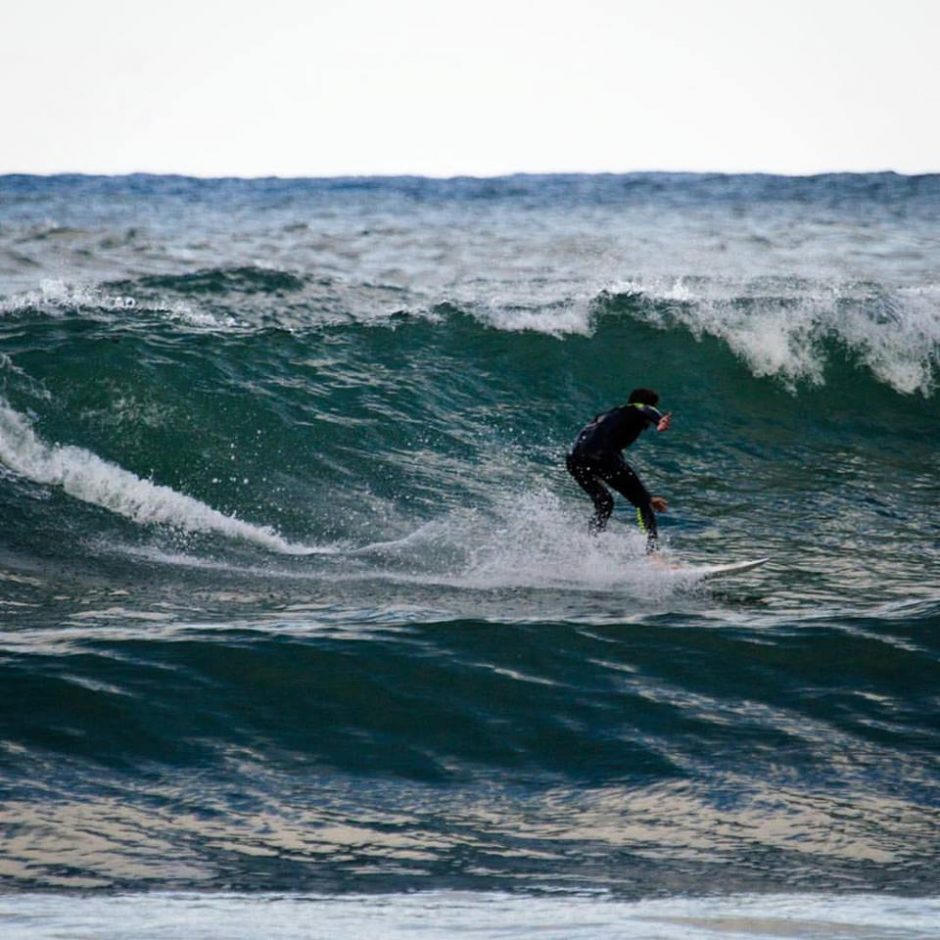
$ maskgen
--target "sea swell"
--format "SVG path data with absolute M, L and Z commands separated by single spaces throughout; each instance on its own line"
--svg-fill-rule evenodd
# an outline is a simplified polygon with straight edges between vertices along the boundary
M 311 609 L 302 630 L 287 613 L 272 611 L 262 624 L 197 627 L 167 608 L 162 618 L 91 607 L 66 619 L 62 643 L 47 651 L 29 641 L 6 648 L 4 698 L 9 746 L 24 754 L 59 753 L 64 759 L 125 766 L 167 759 L 176 764 L 210 767 L 227 747 L 254 754 L 268 766 L 418 780 L 483 782 L 497 770 L 505 784 L 529 780 L 595 786 L 695 779 L 705 792 L 710 768 L 721 767 L 721 777 L 814 778 L 819 785 L 878 789 L 890 780 L 897 800 L 936 792 L 929 746 L 938 743 L 921 718 L 932 702 L 937 645 L 924 634 L 940 623 L 940 606 L 933 600 L 886 632 L 872 615 L 820 620 L 799 630 L 717 625 L 708 630 L 695 615 L 678 622 L 636 624 L 632 630 L 561 623 L 505 623 L 461 620 L 364 623 L 354 635 L 337 615 Z M 25 696 L 32 708 L 12 719 Z
M 171 178 L 0 180 L 0 769 L 5 830 L 0 882 L 10 890 L 325 892 L 460 890 L 537 892 L 606 891 L 621 899 L 737 891 L 936 894 L 938 539 L 936 459 L 940 309 L 935 261 L 938 178 L 737 178 L 646 176 L 475 180 L 200 181 Z M 652 560 L 623 500 L 602 537 L 589 533 L 590 503 L 564 470 L 564 455 L 579 427 L 641 384 L 657 388 L 674 421 L 668 434 L 644 434 L 626 455 L 651 490 L 671 502 L 660 518 L 664 552 Z M 768 563 L 735 580 L 703 582 L 697 566 L 767 556 Z
M 703 629 L 702 622 L 578 628 L 561 623 L 507 624 L 466 621 L 378 624 L 355 631 L 329 611 L 308 613 L 299 632 L 296 613 L 269 617 L 264 625 L 168 629 L 166 620 L 141 621 L 135 636 L 90 629 L 96 616 L 73 618 L 57 651 L 30 645 L 4 653 L 4 712 L 11 716 L 25 695 L 32 707 L 4 727 L 6 778 L 16 795 L 5 811 L 16 832 L 77 827 L 94 836 L 65 843 L 53 865 L 28 838 L 14 838 L 3 864 L 12 883 L 115 887 L 154 884 L 261 890 L 289 880 L 296 890 L 414 888 L 428 882 L 486 889 L 497 883 L 530 890 L 575 877 L 582 883 L 619 883 L 628 896 L 659 894 L 692 882 L 699 892 L 717 889 L 731 869 L 740 888 L 845 889 L 875 882 L 915 894 L 934 884 L 926 862 L 935 829 L 934 737 L 927 734 L 920 715 L 931 699 L 937 648 L 873 633 L 879 623 L 820 623 L 810 630 Z M 938 624 L 936 603 L 921 622 L 929 629 Z M 118 860 L 131 846 L 137 873 Z M 850 664 L 834 682 L 833 664 Z
M 580 296 L 565 295 L 538 303 L 416 298 L 394 285 L 352 284 L 332 277 L 308 276 L 292 271 L 247 267 L 206 269 L 187 274 L 154 276 L 83 287 L 48 281 L 40 290 L 2 300 L 0 310 L 7 319 L 40 316 L 80 318 L 109 322 L 119 330 L 142 329 L 162 321 L 201 331 L 239 333 L 286 329 L 299 334 L 353 325 L 396 328 L 413 320 L 440 322 L 467 316 L 492 329 L 557 337 L 592 336 L 638 323 L 720 340 L 756 377 L 771 376 L 787 387 L 825 384 L 828 365 L 841 359 L 869 371 L 877 380 L 903 394 L 932 395 L 940 362 L 940 285 L 889 287 L 873 282 L 815 282 L 790 278 L 739 282 L 718 278 L 639 279 Z M 262 297 L 246 309 L 241 297 Z

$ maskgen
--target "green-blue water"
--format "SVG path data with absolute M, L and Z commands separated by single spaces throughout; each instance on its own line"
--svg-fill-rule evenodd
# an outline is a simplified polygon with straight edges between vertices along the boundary
M 938 894 L 940 539 L 938 363 L 940 359 L 940 178 L 882 175 L 799 178 L 648 175 L 488 180 L 197 181 L 179 178 L 0 177 L 0 780 L 3 827 L 0 878 L 6 891 L 214 891 L 343 894 L 380 891 L 610 892 L 617 899 L 800 892 Z M 669 561 L 689 565 L 771 556 L 768 565 L 739 579 L 708 583 L 650 563 L 622 501 L 607 534 L 588 536 L 589 503 L 564 470 L 563 453 L 581 424 L 640 384 L 656 387 L 675 419 L 669 434 L 645 434 L 627 455 L 652 490 L 671 501 L 661 523 Z

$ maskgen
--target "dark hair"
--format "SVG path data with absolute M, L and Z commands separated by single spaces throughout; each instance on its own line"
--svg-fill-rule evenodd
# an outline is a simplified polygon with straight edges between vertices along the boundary
M 627 404 L 638 403 L 654 406 L 659 402 L 659 396 L 657 392 L 648 388 L 638 388 L 631 391 Z

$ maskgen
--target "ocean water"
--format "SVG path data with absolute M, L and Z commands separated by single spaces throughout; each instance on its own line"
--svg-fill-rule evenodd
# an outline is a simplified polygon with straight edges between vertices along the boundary
M 750 936 L 921 938 L 940 936 L 940 392 L 940 176 L 840 175 L 805 178 L 640 174 L 492 179 L 198 180 L 175 177 L 0 177 L 0 930 L 4 937 L 438 936 L 681 937 Z M 654 386 L 675 418 L 668 434 L 644 434 L 627 455 L 651 489 L 671 501 L 661 523 L 667 561 L 681 567 L 770 556 L 764 568 L 720 582 L 649 562 L 624 502 L 601 538 L 588 535 L 589 502 L 564 471 L 563 453 L 581 425 L 640 385 Z

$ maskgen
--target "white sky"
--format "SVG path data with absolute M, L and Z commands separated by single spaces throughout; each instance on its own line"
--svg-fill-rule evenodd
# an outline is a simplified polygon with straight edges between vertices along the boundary
M 174 172 L 198 175 L 495 174 L 514 172 L 672 170 L 807 172 L 892 169 L 907 173 L 940 171 L 940 0 L 475 0 L 151 0 L 4 0 L 0 15 L 0 172 Z

